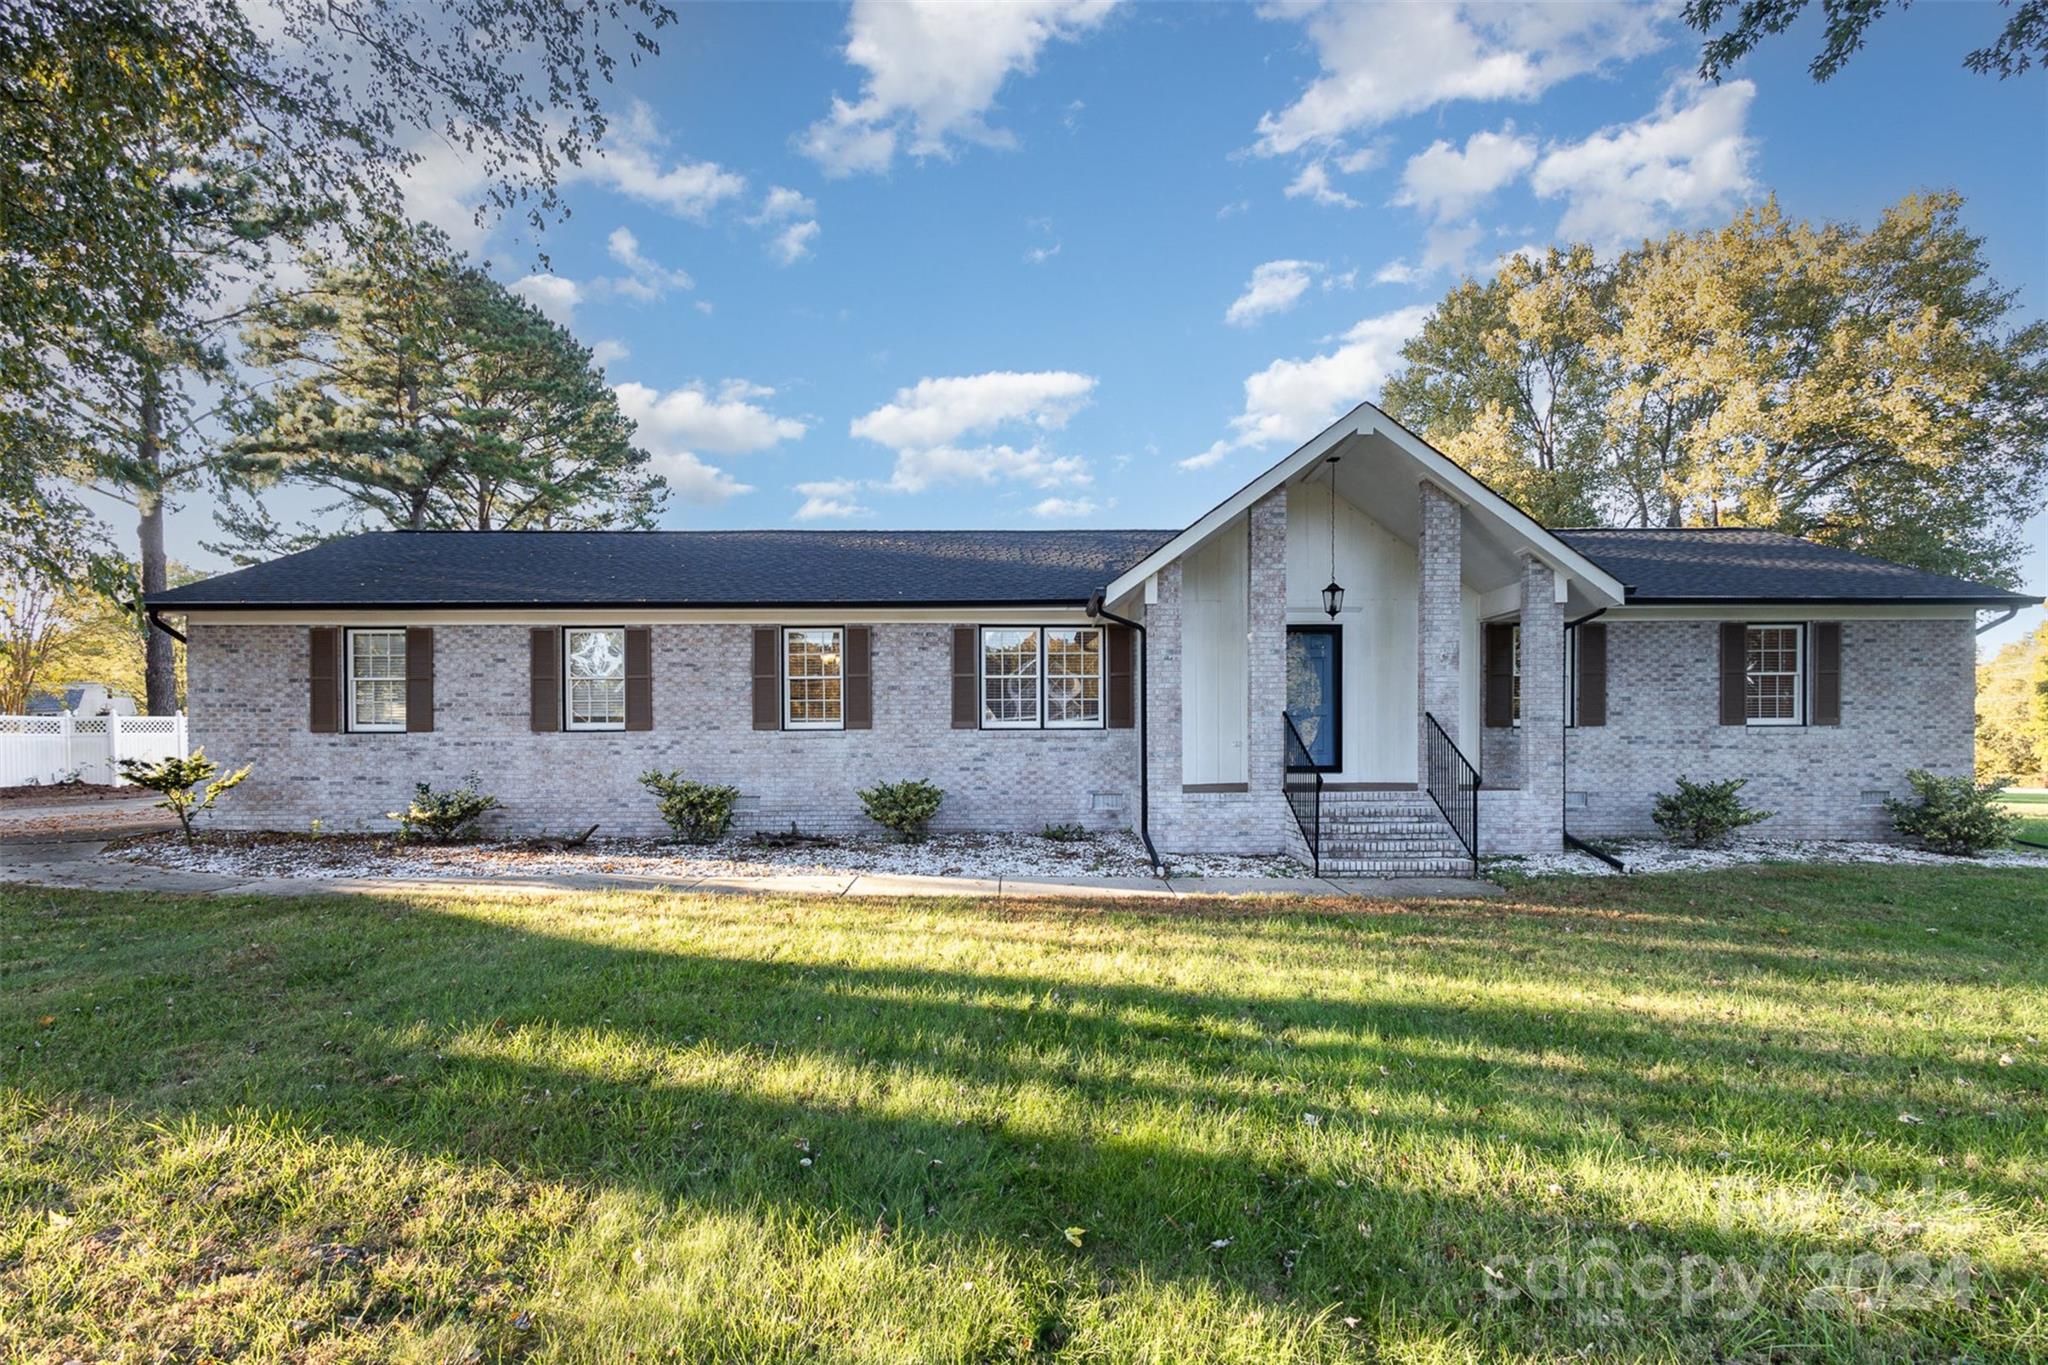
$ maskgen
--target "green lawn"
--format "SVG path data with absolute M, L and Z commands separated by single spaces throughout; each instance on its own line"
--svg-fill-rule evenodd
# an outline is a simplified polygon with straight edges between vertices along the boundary
M 1083 1360 L 2040 1359 L 2048 1350 L 2048 878 L 2033 870 L 1750 869 L 1649 879 L 1532 882 L 1506 902 L 1173 909 L 633 896 L 184 899 L 0 890 L 0 1360 Z
M 2019 837 L 2040 844 L 2048 844 L 2048 792 L 2007 792 L 2002 799 L 2002 804 L 2023 820 L 2017 833 Z

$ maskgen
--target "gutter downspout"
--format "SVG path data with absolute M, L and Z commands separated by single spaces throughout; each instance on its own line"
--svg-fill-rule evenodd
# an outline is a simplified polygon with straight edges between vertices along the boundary
M 155 608 L 148 608 L 145 613 L 148 626 L 162 632 L 181 644 L 189 644 L 187 636 L 164 622 Z
M 2003 613 L 1992 620 L 1980 626 L 1975 627 L 1974 634 L 1981 635 L 2011 620 L 2021 608 L 2018 604 L 2008 607 Z
M 1109 611 L 1104 603 L 1102 591 L 1098 590 L 1090 598 L 1085 611 L 1090 617 L 1103 619 L 1135 630 L 1138 641 L 1138 677 L 1134 690 L 1138 717 L 1139 763 L 1139 814 L 1138 831 L 1156 874 L 1164 875 L 1164 868 L 1149 831 L 1148 709 L 1144 694 L 1149 683 L 1148 638 L 1144 624 Z
M 1569 850 L 1576 850 L 1597 858 L 1621 872 L 1627 871 L 1620 860 L 1572 834 L 1568 828 L 1564 793 L 1568 786 L 1568 771 L 1569 719 L 1572 699 L 1567 695 L 1564 711 L 1567 723 L 1561 724 L 1560 763 L 1561 780 L 1560 805 L 1560 827 L 1564 847 Z M 1578 618 L 1566 622 L 1564 627 L 1568 641 L 1579 626 L 1605 614 L 1608 608 L 1603 607 Z

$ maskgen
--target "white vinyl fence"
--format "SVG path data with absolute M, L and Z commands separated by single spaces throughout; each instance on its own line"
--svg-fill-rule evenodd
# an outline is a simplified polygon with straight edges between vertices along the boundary
M 121 784 L 119 762 L 132 758 L 152 762 L 187 753 L 187 724 L 185 716 L 107 716 L 77 717 L 65 714 L 54 716 L 0 716 L 0 786 L 44 785 L 72 780 L 102 784 Z

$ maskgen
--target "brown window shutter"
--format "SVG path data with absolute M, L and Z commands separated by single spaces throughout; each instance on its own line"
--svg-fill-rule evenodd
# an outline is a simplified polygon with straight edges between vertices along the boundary
M 979 724 L 979 630 L 973 626 L 955 626 L 953 633 L 952 689 L 951 694 L 952 728 L 977 728 Z
M 561 719 L 562 690 L 561 681 L 562 656 L 560 631 L 553 627 L 533 627 L 530 633 L 530 729 L 536 732 L 558 731 L 562 728 Z
M 434 728 L 434 632 L 431 628 L 413 627 L 405 631 L 406 729 L 410 732 L 431 732 Z
M 648 731 L 653 728 L 651 627 L 626 627 L 624 632 L 625 650 L 625 715 L 624 728 L 629 731 Z
M 1106 723 L 1109 728 L 1132 728 L 1135 723 L 1135 662 L 1134 633 L 1129 627 L 1111 626 L 1106 628 L 1105 666 L 1106 670 Z
M 865 626 L 844 627 L 842 647 L 842 675 L 843 727 L 847 729 L 872 729 L 871 630 Z
M 1810 627 L 1813 683 L 1810 723 L 1816 725 L 1839 725 L 1841 716 L 1841 640 L 1842 628 L 1840 622 L 1817 622 Z
M 1583 727 L 1605 726 L 1607 718 L 1607 629 L 1605 623 L 1589 622 L 1575 627 L 1576 725 Z
M 756 627 L 753 633 L 751 670 L 752 686 L 752 725 L 755 730 L 777 730 L 781 726 L 780 665 L 780 631 L 774 627 Z
M 1722 725 L 1746 725 L 1746 650 L 1747 628 L 1745 623 L 1727 621 L 1720 626 L 1720 671 L 1719 720 Z
M 1484 625 L 1484 651 L 1483 725 L 1496 728 L 1509 727 L 1513 725 L 1513 657 L 1515 624 L 1511 623 L 1495 623 Z
M 314 733 L 337 733 L 341 728 L 341 657 L 342 631 L 335 627 L 315 627 L 310 629 L 309 689 L 309 730 Z

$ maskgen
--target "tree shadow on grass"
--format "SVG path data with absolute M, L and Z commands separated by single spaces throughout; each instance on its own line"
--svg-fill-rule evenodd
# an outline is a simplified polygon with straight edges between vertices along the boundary
M 1652 1022 L 1621 1009 L 1578 1005 L 1535 1014 L 1472 990 L 1454 1003 L 1399 998 L 1407 988 L 1341 980 L 1315 953 L 1333 923 L 1315 915 L 1245 926 L 1230 948 L 1284 959 L 1300 942 L 1303 979 L 1266 990 L 1138 981 L 1127 971 L 1061 974 L 1017 918 L 830 909 L 854 940 L 838 946 L 798 937 L 819 912 L 764 903 L 642 902 L 566 914 L 473 913 L 429 897 L 162 905 L 97 921 L 90 901 L 63 900 L 40 931 L 54 939 L 12 970 L 41 1022 L 0 1016 L 0 1044 L 40 1043 L 10 1066 L 11 1084 L 49 1104 L 118 1101 L 140 1122 L 240 1124 L 275 1115 L 294 1128 L 528 1178 L 626 1192 L 665 1208 L 802 1220 L 847 1232 L 882 1227 L 938 1245 L 1015 1246 L 1102 1278 L 1194 1283 L 1312 1324 L 1338 1302 L 1389 1301 L 1451 1333 L 1568 1328 L 1564 1307 L 1519 1302 L 1473 1328 L 1490 1301 L 1480 1263 L 1592 1236 L 1674 1260 L 1696 1250 L 1759 1264 L 1837 1245 L 1830 1234 L 1713 1222 L 1708 1197 L 1649 1213 L 1597 1192 L 1549 1188 L 1651 1135 L 1670 1144 L 1655 1159 L 1705 1190 L 1725 1173 L 1707 1148 L 1739 1132 L 1768 1178 L 1798 1179 L 1817 1128 L 1877 1121 L 1896 1102 L 1889 1059 L 1875 1044 L 1842 1080 L 1843 1060 L 1724 1024 Z M 1482 1188 L 1415 1167 L 1431 1148 L 1473 1153 Z M 1873 1329 L 1908 1351 L 1928 1342 L 1921 1323 L 1897 1317 Z M 1725 1347 L 1736 1328 L 1707 1319 L 1670 1330 Z M 1917 1134 L 1898 1154 L 1902 1172 L 1932 1156 L 1937 1139 Z M 645 914 L 664 946 L 633 946 L 631 914 Z M 1663 1066 L 1707 1077 L 1713 1097 L 1658 1072 Z M 1981 1174 L 1969 1186 L 1994 1197 L 2020 1194 Z M 987 953 L 983 967 L 953 965 L 967 948 Z M 1036 953 L 1041 964 L 1025 971 L 1003 959 Z

